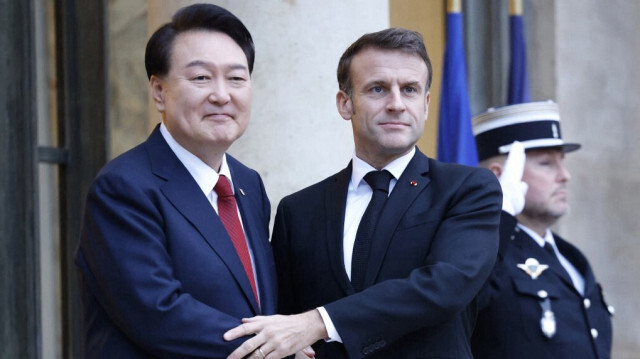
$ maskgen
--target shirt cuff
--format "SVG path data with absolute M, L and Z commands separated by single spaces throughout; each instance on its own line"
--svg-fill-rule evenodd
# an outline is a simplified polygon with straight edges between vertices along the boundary
M 317 309 L 324 323 L 328 336 L 327 342 L 338 342 L 342 343 L 342 340 L 333 323 L 325 308 L 323 307 L 318 307 Z

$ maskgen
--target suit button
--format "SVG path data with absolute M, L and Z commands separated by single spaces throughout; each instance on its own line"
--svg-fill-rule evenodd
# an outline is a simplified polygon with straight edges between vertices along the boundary
M 547 292 L 544 290 L 539 290 L 537 293 L 539 297 L 539 298 L 544 299 L 548 297 L 548 292 Z
M 591 330 L 591 334 L 594 340 L 595 339 L 598 337 L 598 333 L 597 329 L 593 328 Z
M 613 306 L 609 305 L 607 308 L 607 309 L 611 316 L 612 314 L 612 317 L 615 313 L 615 308 Z
M 583 302 L 584 303 L 584 307 L 587 309 L 589 309 L 591 305 L 591 303 L 590 299 L 586 298 L 585 298 Z

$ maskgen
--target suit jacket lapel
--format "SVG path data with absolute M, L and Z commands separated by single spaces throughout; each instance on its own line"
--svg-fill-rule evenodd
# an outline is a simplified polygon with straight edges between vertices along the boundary
M 405 169 L 396 184 L 382 211 L 372 239 L 372 246 L 364 281 L 365 288 L 375 283 L 377 277 L 385 257 L 389 245 L 399 223 L 409 208 L 413 205 L 415 201 L 422 192 L 427 189 L 430 180 L 428 176 L 429 166 L 427 157 L 417 150 L 414 156 Z M 419 203 L 420 206 L 428 207 L 430 203 Z
M 156 126 L 156 128 L 147 141 L 153 170 L 156 175 L 165 179 L 166 183 L 161 187 L 161 191 L 176 208 L 198 231 L 209 246 L 227 266 L 235 278 L 253 307 L 255 312 L 258 313 L 257 304 L 242 264 L 224 227 L 212 206 L 202 192 L 193 178 L 171 150 Z
M 578 251 L 574 248 L 567 242 L 563 239 L 554 233 L 553 235 L 557 246 L 560 252 L 578 271 L 585 278 L 589 271 L 589 267 L 587 259 Z
M 351 162 L 347 167 L 334 176 L 334 181 L 326 187 L 325 201 L 327 249 L 329 253 L 330 265 L 336 279 L 346 296 L 355 292 L 347 275 L 344 266 L 343 238 L 344 230 L 346 200 L 352 169 Z
M 565 240 L 554 233 L 555 242 L 560 252 L 576 269 L 583 278 L 584 280 L 584 294 L 587 295 L 589 291 L 596 287 L 595 278 L 587 260 L 582 253 Z

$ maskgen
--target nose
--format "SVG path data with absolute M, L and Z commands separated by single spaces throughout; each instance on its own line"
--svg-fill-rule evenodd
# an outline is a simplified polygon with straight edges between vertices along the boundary
M 389 100 L 387 104 L 387 112 L 403 112 L 406 108 L 401 92 L 400 88 L 392 88 L 389 94 Z
M 568 170 L 564 164 L 565 163 L 561 163 L 559 167 L 559 169 L 558 178 L 560 182 L 568 182 L 571 178 L 570 172 Z
M 230 95 L 225 83 L 222 81 L 212 81 L 212 83 L 209 94 L 208 99 L 211 103 L 218 104 L 224 104 L 230 102 Z

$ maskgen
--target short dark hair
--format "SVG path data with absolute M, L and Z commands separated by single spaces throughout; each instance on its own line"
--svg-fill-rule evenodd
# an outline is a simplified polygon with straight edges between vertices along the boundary
M 252 72 L 255 55 L 255 49 L 251 35 L 245 26 L 237 17 L 227 10 L 219 6 L 211 4 L 196 4 L 179 9 L 173 16 L 171 22 L 164 24 L 152 35 L 147 44 L 145 55 L 145 65 L 148 79 L 153 75 L 162 76 L 168 73 L 170 66 L 170 58 L 176 36 L 181 33 L 193 30 L 209 30 L 224 33 L 233 39 L 240 47 L 246 56 L 250 73 Z
M 432 66 L 424 44 L 423 38 L 418 32 L 400 28 L 391 28 L 380 31 L 363 35 L 350 46 L 343 54 L 339 62 L 337 72 L 337 77 L 340 90 L 350 95 L 352 90 L 352 83 L 350 71 L 350 67 L 353 57 L 363 50 L 370 48 L 385 50 L 399 50 L 409 54 L 414 54 L 422 58 L 427 66 L 428 74 L 426 86 L 427 91 L 430 87 L 432 79 Z

